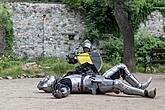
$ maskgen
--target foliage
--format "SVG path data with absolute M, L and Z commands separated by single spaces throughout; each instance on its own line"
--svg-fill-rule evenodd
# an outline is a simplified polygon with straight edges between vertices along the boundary
M 85 34 L 87 37 L 88 38 L 96 40 L 99 38 L 100 39 L 102 39 L 101 33 L 111 33 L 115 35 L 113 36 L 117 36 L 120 34 L 114 15 L 114 11 L 113 0 L 63 0 L 63 2 L 68 4 L 71 7 L 75 9 L 77 9 L 85 16 L 87 23 L 86 29 L 90 31 L 86 31 L 87 34 Z M 156 7 L 164 7 L 165 5 L 164 0 L 128 0 L 124 3 L 126 3 L 126 11 L 131 22 L 134 30 L 135 32 L 138 28 L 140 23 L 143 22 L 152 11 L 156 10 L 155 6 Z M 162 12 L 165 12 L 163 9 Z
M 73 71 L 74 69 L 77 65 L 69 64 L 62 58 L 50 57 L 45 58 L 35 59 L 34 62 L 35 60 L 37 64 L 41 65 L 42 71 L 47 73 L 50 74 L 62 75 L 68 72 L 69 71 Z
M 155 73 L 165 73 L 165 65 L 157 64 L 151 66 L 152 68 L 152 72 Z M 144 65 L 143 64 L 139 64 L 136 66 L 136 70 L 139 72 L 144 73 Z M 151 73 L 151 71 L 149 67 L 146 68 L 146 73 Z
M 4 29 L 5 29 L 6 35 L 6 36 L 5 39 L 6 37 L 7 50 L 11 50 L 12 48 L 14 35 L 13 34 L 13 24 L 11 18 L 10 11 L 5 3 L 1 5 L 0 6 L 0 26 L 1 24 Z
M 4 56 L 0 57 L 0 76 L 10 76 L 8 75 L 12 76 L 16 74 L 18 75 L 22 73 L 21 72 L 20 70 L 21 70 L 19 66 L 20 65 L 24 62 L 21 60 L 19 60 L 14 57 L 10 55 L 8 56 Z
M 134 31 L 135 31 L 139 28 L 139 24 L 145 20 L 146 20 L 147 16 L 154 10 L 153 7 L 154 9 L 153 2 L 152 4 L 151 0 L 126 0 L 128 1 L 127 4 L 127 10 L 128 16 L 132 24 Z
M 155 10 L 158 10 L 163 14 L 161 15 L 165 16 L 165 4 L 164 0 L 152 0 L 153 5 Z
M 104 62 L 102 67 L 100 71 L 101 74 L 105 73 L 106 71 L 113 67 L 114 66 L 110 63 L 106 63 Z
M 150 55 L 150 52 L 151 48 L 164 48 L 165 46 L 165 39 L 163 38 L 159 38 L 154 36 L 150 33 L 144 30 L 143 31 L 139 31 L 135 36 L 136 52 L 137 63 L 143 63 L 144 61 L 144 57 L 145 59 L 146 55 Z M 160 54 L 162 55 L 157 55 L 157 59 L 164 59 L 165 57 L 165 55 Z
M 0 77 L 11 76 L 16 76 L 24 74 L 33 75 L 34 75 L 42 73 L 46 73 L 46 75 L 57 75 L 61 76 L 67 72 L 70 71 L 74 70 L 74 69 L 77 65 L 68 64 L 65 60 L 61 58 L 51 57 L 47 58 L 43 58 L 27 60 L 16 59 L 16 58 L 12 56 L 8 56 L 6 57 L 1 57 L 0 60 Z M 41 65 L 37 68 L 34 68 L 26 70 L 23 69 L 22 66 L 23 65 L 30 62 L 36 62 L 37 65 Z M 101 73 L 103 73 L 109 69 L 114 65 L 116 65 L 109 62 L 108 63 L 104 63 L 102 69 L 101 68 Z M 165 69 L 163 65 L 154 65 L 153 68 L 154 68 L 154 72 L 165 72 Z M 137 65 L 137 70 L 138 68 L 139 72 L 144 72 L 144 70 L 143 65 Z
M 36 74 L 45 73 L 48 75 L 60 75 L 60 76 L 68 72 L 69 71 L 75 70 L 74 69 L 77 65 L 68 64 L 65 60 L 61 58 L 51 57 L 47 58 L 33 59 L 29 60 L 17 59 L 15 57 L 11 56 L 6 56 L 8 57 L 0 57 L 0 75 L 1 77 L 8 76 L 15 76 L 23 74 L 36 75 Z M 30 62 L 36 62 L 37 65 L 41 65 L 39 67 L 35 68 L 33 68 L 25 70 L 22 68 L 22 64 L 23 65 L 27 63 L 29 63 Z
M 121 38 L 112 37 L 111 36 L 107 42 L 106 42 L 104 47 L 106 51 L 106 56 L 105 60 L 109 62 L 114 65 L 114 64 L 121 63 L 122 62 L 123 50 L 123 44 Z
M 91 41 L 91 42 L 95 42 L 94 41 L 98 43 L 99 38 L 100 34 L 100 31 L 96 28 L 95 24 L 88 24 L 86 28 L 85 29 L 83 37 L 84 35 L 84 39 L 87 39 Z
M 61 2 L 61 0 L 7 0 L 5 1 L 12 2 L 40 2 L 44 3 L 51 2 Z
M 106 4 L 105 0 L 64 0 L 63 2 L 67 4 L 72 8 L 76 9 L 80 11 L 83 16 L 84 14 L 84 16 L 86 20 L 86 28 L 84 36 L 93 42 L 98 40 L 101 39 L 102 39 L 102 33 L 107 33 L 112 32 L 110 33 L 116 34 L 118 31 L 118 27 L 115 18 L 113 14 L 113 9 L 112 5 L 110 5 Z
M 165 40 L 164 38 L 160 38 L 156 37 L 150 33 L 145 30 L 141 31 L 140 30 L 137 34 L 136 32 L 135 39 L 135 45 L 136 63 L 140 69 L 142 64 L 144 68 L 144 59 L 146 56 L 147 55 L 151 55 L 150 52 L 151 48 L 164 48 L 165 46 Z M 108 41 L 105 43 L 105 47 L 104 47 L 106 52 L 106 56 L 105 60 L 113 65 L 117 64 L 121 62 L 122 62 L 123 51 L 123 47 L 122 40 L 121 38 L 111 37 L 110 37 Z M 165 57 L 165 55 L 161 54 L 157 54 L 157 59 L 164 59 Z

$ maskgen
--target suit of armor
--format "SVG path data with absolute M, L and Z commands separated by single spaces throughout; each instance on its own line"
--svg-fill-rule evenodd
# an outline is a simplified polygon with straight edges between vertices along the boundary
M 62 78 L 53 77 L 44 81 L 42 81 L 38 84 L 38 88 L 44 90 L 51 90 L 46 92 L 52 92 L 53 96 L 57 98 L 62 98 L 67 96 L 71 93 L 91 93 L 95 95 L 96 94 L 104 94 L 108 92 L 114 92 L 118 94 L 118 93 L 122 92 L 129 95 L 141 95 L 139 96 L 154 98 L 156 95 L 156 89 L 153 89 L 149 91 L 145 89 L 149 86 L 149 85 L 151 82 L 151 77 L 146 83 L 142 84 L 131 74 L 130 73 L 127 68 L 124 64 L 120 64 L 115 66 L 107 71 L 102 75 L 97 74 L 88 65 L 85 65 L 87 66 L 81 65 L 85 67 L 81 68 L 81 67 L 76 71 L 72 72 L 72 73 L 67 75 Z M 130 85 L 124 83 L 118 78 L 122 77 L 125 81 L 129 83 Z M 49 81 L 49 85 L 43 87 L 43 85 L 48 83 Z M 48 88 L 50 89 L 45 89 Z M 51 82 L 50 80 L 51 78 Z

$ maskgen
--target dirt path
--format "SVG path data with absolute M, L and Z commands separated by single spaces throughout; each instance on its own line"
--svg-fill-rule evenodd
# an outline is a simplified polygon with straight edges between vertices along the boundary
M 54 99 L 52 95 L 38 90 L 36 87 L 37 83 L 42 79 L 26 79 L 4 80 L 0 80 L 0 110 L 165 110 L 165 75 L 141 74 L 135 74 L 140 81 L 144 82 L 148 78 L 151 76 L 153 77 L 153 80 L 151 85 L 150 88 L 155 87 L 157 88 L 157 95 L 155 99 L 151 99 L 138 96 L 130 96 L 122 94 L 117 95 L 112 93 L 111 93 L 104 95 L 99 95 L 77 94 L 73 94 L 66 98 L 60 99 Z

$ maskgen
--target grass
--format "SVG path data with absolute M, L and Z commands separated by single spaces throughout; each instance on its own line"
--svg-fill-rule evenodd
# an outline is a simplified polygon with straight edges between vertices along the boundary
M 165 65 L 157 64 L 155 64 L 151 66 L 152 68 L 152 73 L 165 73 Z M 142 64 L 140 64 L 136 66 L 136 70 L 139 72 L 144 73 L 144 65 Z M 146 73 L 151 73 L 151 71 L 149 67 L 146 68 Z
M 109 63 L 103 63 L 103 65 L 100 72 L 103 74 L 104 73 L 112 67 L 113 65 Z
M 3 60 L 1 58 L 0 63 L 0 77 L 11 76 L 15 76 L 24 74 L 31 75 L 36 75 L 41 73 L 45 73 L 47 75 L 62 75 L 69 71 L 74 70 L 74 69 L 76 65 L 68 64 L 64 59 L 60 58 L 52 57 L 48 57 L 50 58 L 40 58 L 29 60 L 7 60 L 9 59 Z M 23 65 L 27 63 L 31 63 L 29 62 L 35 62 L 38 66 L 34 68 L 26 69 L 26 70 L 22 68 Z
M 74 65 L 72 64 L 68 64 L 65 59 L 53 57 L 45 58 L 40 58 L 28 60 L 24 59 L 19 60 L 17 59 L 12 58 L 8 57 L 10 58 L 0 58 L 0 77 L 11 76 L 13 77 L 16 76 L 24 74 L 31 75 L 35 75 L 43 73 L 47 75 L 56 75 L 61 76 L 69 71 L 73 71 L 76 66 L 78 66 L 78 64 Z M 152 67 L 154 71 L 152 72 L 155 73 L 165 73 L 165 65 L 153 65 Z M 22 68 L 22 64 L 23 65 L 27 63 L 31 63 L 29 62 L 35 62 L 38 66 L 34 68 L 26 69 L 26 70 Z M 102 68 L 100 72 L 103 73 L 112 67 L 113 65 L 109 63 L 104 63 Z M 136 66 L 138 72 L 144 73 L 144 66 L 139 64 L 139 65 Z M 150 70 L 146 71 L 149 73 L 150 73 Z

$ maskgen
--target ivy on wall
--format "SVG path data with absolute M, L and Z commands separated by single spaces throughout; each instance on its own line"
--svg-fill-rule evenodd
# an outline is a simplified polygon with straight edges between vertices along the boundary
M 13 24 L 11 18 L 10 11 L 5 3 L 4 3 L 0 5 L 0 24 L 5 30 L 5 35 L 6 33 L 5 39 L 7 46 L 6 48 L 9 53 L 12 49 L 14 35 L 13 34 Z
M 153 5 L 155 10 L 159 10 L 165 18 L 165 1 L 163 0 L 153 0 Z
M 63 0 L 6 0 L 4 1 L 13 2 L 40 2 L 44 3 L 53 2 L 61 2 Z
M 85 17 L 86 19 L 86 24 L 85 37 L 93 41 L 100 39 L 102 39 L 102 34 L 105 33 L 110 33 L 117 37 L 120 36 L 120 32 L 114 16 L 114 0 L 61 0 L 65 3 L 69 5 L 69 7 L 79 10 Z M 125 5 L 126 3 L 126 12 L 135 32 L 139 29 L 140 23 L 146 20 L 148 15 L 153 11 L 155 10 L 159 10 L 164 16 L 165 14 L 165 4 L 164 0 L 126 0 Z

